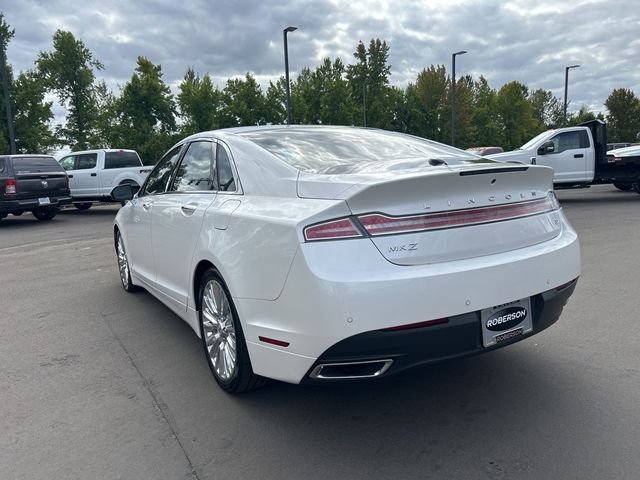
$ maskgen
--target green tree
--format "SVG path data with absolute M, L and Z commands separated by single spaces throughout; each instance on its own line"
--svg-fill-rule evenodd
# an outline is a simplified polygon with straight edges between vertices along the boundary
M 413 110 L 414 114 L 413 129 L 411 133 L 437 141 L 444 142 L 449 142 L 450 134 L 449 126 L 451 113 L 449 96 L 450 80 L 447 75 L 445 65 L 431 65 L 419 73 L 416 79 L 414 96 L 417 103 Z
M 83 149 L 88 148 L 92 129 L 97 115 L 94 80 L 95 80 L 94 69 L 99 70 L 104 67 L 94 56 L 81 40 L 77 40 L 71 32 L 57 30 L 53 37 L 53 52 L 40 52 L 36 63 L 38 70 L 48 87 L 55 91 L 61 104 L 67 107 L 66 125 L 60 129 L 60 134 L 67 144 L 75 149 Z
M 0 122 L 0 154 L 10 152 L 10 146 L 6 110 L 5 98 L 2 87 L 2 71 L 0 71 L 0 92 L 3 92 L 0 96 L 0 118 L 2 119 Z M 4 14 L 0 11 L 0 48 L 4 54 L 4 58 L 6 59 L 7 46 L 15 34 L 15 30 L 11 28 L 4 18 Z M 11 68 L 7 61 L 6 69 L 7 79 L 7 83 L 11 85 L 13 78 Z
M 604 103 L 608 111 L 607 117 L 608 131 L 609 142 L 636 142 L 640 140 L 640 100 L 631 89 L 619 88 L 613 90 Z
M 227 127 L 257 125 L 265 123 L 264 114 L 264 97 L 260 86 L 251 74 L 247 73 L 244 79 L 229 79 L 222 93 L 222 110 L 221 127 Z
M 318 116 L 319 122 L 323 124 L 344 125 L 352 124 L 354 120 L 353 115 L 353 104 L 351 96 L 351 89 L 345 77 L 346 68 L 341 60 L 337 59 L 332 62 L 330 58 L 325 58 L 322 64 L 316 68 L 312 75 L 313 82 L 316 90 L 315 94 L 318 98 L 318 105 L 319 109 Z
M 174 140 L 173 133 L 176 128 L 175 116 L 176 112 L 175 102 L 169 88 L 163 80 L 161 66 L 153 64 L 149 59 L 141 56 L 137 60 L 137 65 L 131 79 L 123 87 L 116 108 L 118 115 L 118 133 L 119 147 L 136 149 L 145 163 L 149 164 L 157 162 Z
M 189 68 L 179 86 L 179 93 L 177 98 L 180 111 L 180 115 L 184 121 L 182 128 L 182 133 L 188 135 L 199 132 L 211 130 L 219 128 L 220 122 L 220 112 L 222 104 L 222 93 L 216 88 L 213 85 L 210 75 L 206 74 L 201 80 L 199 76 L 193 69 Z
M 464 149 L 474 145 L 476 136 L 475 131 L 475 127 L 472 122 L 472 117 L 474 97 L 474 83 L 473 79 L 470 75 L 466 75 L 456 80 L 456 147 Z M 448 122 L 444 124 L 448 127 L 443 129 L 450 139 L 451 134 L 450 129 L 452 124 Z
M 96 83 L 95 90 L 96 107 L 97 113 L 89 143 L 95 148 L 112 148 L 112 146 L 118 145 L 120 141 L 119 137 L 118 108 L 118 97 L 109 89 L 104 81 Z
M 547 129 L 556 128 L 562 125 L 563 121 L 563 105 L 560 99 L 554 96 L 550 90 L 538 89 L 530 93 L 529 100 L 532 106 L 532 113 L 534 118 L 537 123 L 537 129 L 541 131 Z
M 355 108 L 355 121 L 369 126 L 389 129 L 393 128 L 396 122 L 393 106 L 397 103 L 397 94 L 389 85 L 389 77 L 391 73 L 391 67 L 388 63 L 389 47 L 386 42 L 379 39 L 371 39 L 367 49 L 363 42 L 359 42 L 353 55 L 357 62 L 347 67 L 347 79 L 351 88 L 351 94 Z
M 471 117 L 472 132 L 473 130 L 472 146 L 501 146 L 503 142 L 502 131 L 499 125 L 497 114 L 497 94 L 495 90 L 489 86 L 488 82 L 485 77 L 481 76 L 478 80 L 474 82 L 473 89 L 473 99 Z
M 309 67 L 303 67 L 291 85 L 291 99 L 293 123 L 300 124 L 318 124 L 320 120 L 319 116 L 320 108 L 320 100 L 315 83 L 313 72 Z
M 13 116 L 17 151 L 23 153 L 45 153 L 50 151 L 57 141 L 52 133 L 49 125 L 54 116 L 52 110 L 52 102 L 45 102 L 46 87 L 41 78 L 33 71 L 20 73 L 10 87 L 10 94 L 13 106 Z
M 537 129 L 536 122 L 533 115 L 533 108 L 528 99 L 528 88 L 522 83 L 516 81 L 512 81 L 500 87 L 496 99 L 496 110 L 498 122 L 503 134 L 503 142 L 502 146 L 507 150 L 511 150 L 520 146 L 536 134 Z
M 282 76 L 274 83 L 270 81 L 265 97 L 264 110 L 265 120 L 267 124 L 284 124 L 287 118 L 286 105 L 285 78 Z

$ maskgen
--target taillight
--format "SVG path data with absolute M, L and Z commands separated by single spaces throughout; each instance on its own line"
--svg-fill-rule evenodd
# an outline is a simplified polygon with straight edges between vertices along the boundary
M 468 226 L 476 224 L 486 223 L 516 218 L 553 211 L 559 209 L 559 204 L 552 192 L 548 196 L 542 199 L 503 205 L 476 208 L 429 214 L 394 217 L 376 213 L 359 216 L 358 219 L 367 232 L 372 236 L 430 230 L 445 228 Z
M 361 237 L 362 235 L 353 223 L 351 219 L 347 218 L 343 218 L 309 226 L 304 229 L 304 236 L 306 241 L 338 239 Z
M 5 195 L 13 195 L 17 193 L 17 187 L 16 180 L 14 179 L 7 179 L 5 182 L 5 192 L 4 190 Z

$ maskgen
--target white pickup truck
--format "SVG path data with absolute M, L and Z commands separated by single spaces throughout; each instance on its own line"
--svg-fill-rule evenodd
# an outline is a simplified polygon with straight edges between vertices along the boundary
M 129 184 L 139 188 L 153 167 L 143 165 L 136 151 L 119 149 L 100 149 L 72 152 L 58 161 L 66 171 L 69 178 L 72 200 L 77 209 L 84 210 L 90 208 L 93 202 L 109 202 L 113 201 L 111 193 L 114 188 L 119 185 Z
M 633 188 L 640 193 L 640 152 L 636 147 L 607 151 L 606 132 L 606 124 L 599 120 L 593 120 L 574 127 L 569 127 L 545 131 L 514 151 L 488 155 L 486 157 L 497 161 L 527 164 L 535 164 L 548 166 L 554 169 L 554 183 L 557 188 L 583 187 L 593 184 L 613 184 L 621 190 L 629 190 Z

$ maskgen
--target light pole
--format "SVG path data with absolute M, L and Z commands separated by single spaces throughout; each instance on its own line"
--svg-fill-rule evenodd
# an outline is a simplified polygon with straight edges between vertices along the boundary
M 568 74 L 570 69 L 580 67 L 580 65 L 573 65 L 565 67 L 565 79 L 564 92 L 564 96 L 563 125 L 566 126 L 567 124 L 567 106 L 568 84 Z
M 289 68 L 288 59 L 288 48 L 287 33 L 297 30 L 297 27 L 289 26 L 283 30 L 284 44 L 285 71 L 286 89 L 286 96 L 287 118 L 287 123 L 289 126 L 292 122 L 291 100 L 290 91 Z
M 455 66 L 456 55 L 462 55 L 467 53 L 467 51 L 459 51 L 452 54 L 452 84 L 451 103 L 452 101 L 451 110 L 452 113 L 451 118 L 451 146 L 455 146 L 455 137 L 456 115 L 456 89 Z
M 11 153 L 16 154 L 16 149 L 14 133 L 13 122 L 8 86 L 8 80 L 4 50 L 4 40 L 0 32 L 0 73 L 2 76 L 2 82 L 3 94 L 6 112 L 8 132 L 9 136 Z

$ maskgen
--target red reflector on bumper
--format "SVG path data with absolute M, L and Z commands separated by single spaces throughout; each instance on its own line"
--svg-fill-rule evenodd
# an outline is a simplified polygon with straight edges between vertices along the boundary
M 413 329 L 427 326 L 431 326 L 446 323 L 450 320 L 447 318 L 440 318 L 442 319 L 437 319 L 420 322 L 409 324 L 391 327 L 383 329 L 381 330 L 386 332 Z
M 262 336 L 259 336 L 259 340 L 263 342 L 283 347 L 287 347 L 291 344 L 289 342 L 285 342 L 280 340 L 270 338 Z

